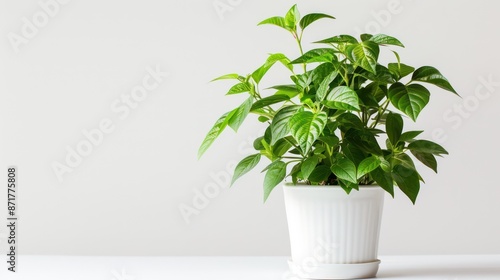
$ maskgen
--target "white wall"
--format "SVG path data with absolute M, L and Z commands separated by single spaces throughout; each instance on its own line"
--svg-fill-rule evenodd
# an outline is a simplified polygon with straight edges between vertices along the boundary
M 197 255 L 289 255 L 287 231 L 281 190 L 276 190 L 266 204 L 262 204 L 262 175 L 255 171 L 243 178 L 231 189 L 226 189 L 227 166 L 249 153 L 250 140 L 262 128 L 246 123 L 238 136 L 228 131 L 199 162 L 196 158 L 197 147 L 217 117 L 242 100 L 237 97 L 224 97 L 228 83 L 207 83 L 215 76 L 231 72 L 248 73 L 262 62 L 269 52 L 283 52 L 294 58 L 298 53 L 288 35 L 271 26 L 257 27 L 256 23 L 267 17 L 284 13 L 294 2 L 254 0 L 165 1 L 155 0 L 127 1 L 70 1 L 54 10 L 46 25 L 28 33 L 16 48 L 9 40 L 13 33 L 21 37 L 25 17 L 32 23 L 34 15 L 43 24 L 43 10 L 38 1 L 1 1 L 0 14 L 0 137 L 0 167 L 19 166 L 20 252 L 26 254 Z M 425 136 L 443 144 L 452 155 L 440 160 L 439 176 L 423 170 L 426 183 L 415 207 L 399 192 L 395 200 L 388 198 L 386 202 L 380 249 L 380 254 L 465 254 L 500 253 L 500 218 L 500 189 L 497 185 L 499 158 L 497 113 L 500 108 L 500 83 L 481 88 L 484 80 L 500 81 L 498 46 L 499 4 L 493 1 L 412 0 L 344 1 L 301 1 L 297 3 L 303 13 L 326 12 L 338 17 L 336 21 L 324 21 L 311 28 L 305 40 L 312 41 L 340 33 L 381 32 L 400 38 L 408 48 L 401 52 L 403 61 L 415 66 L 432 65 L 440 69 L 451 81 L 463 99 L 434 88 L 431 103 L 424 111 L 416 127 L 426 129 Z M 59 181 L 52 167 L 55 161 L 65 165 L 67 147 L 74 149 L 85 140 L 81 130 L 95 130 L 103 120 L 113 127 L 98 145 Z M 149 75 L 146 69 L 158 66 L 168 77 L 159 77 L 160 82 L 125 116 L 123 99 Z M 179 212 L 179 205 L 191 205 L 196 193 L 210 184 L 220 184 L 223 188 L 198 215 L 191 216 L 188 225 Z M 213 6 L 218 3 L 232 5 L 232 9 L 219 14 Z M 1 247 L 5 248 L 5 227 L 0 227 Z M 0 194 L 0 205 L 4 210 L 6 198 L 4 190 Z M 0 211 L 0 221 L 5 221 L 5 211 Z M 440 131 L 444 136 L 435 138 L 434 131 Z M 477 91 L 488 96 L 477 99 Z M 465 106 L 463 113 L 454 111 Z

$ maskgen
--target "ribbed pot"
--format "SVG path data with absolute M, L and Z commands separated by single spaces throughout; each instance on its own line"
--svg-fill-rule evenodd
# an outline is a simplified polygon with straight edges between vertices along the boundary
M 380 262 L 377 258 L 380 227 L 384 196 L 384 190 L 377 186 L 361 186 L 359 191 L 353 190 L 349 195 L 339 186 L 310 186 L 285 184 L 284 189 L 285 201 L 289 230 L 292 256 L 289 262 L 292 273 L 302 278 L 311 279 L 350 279 L 375 277 Z

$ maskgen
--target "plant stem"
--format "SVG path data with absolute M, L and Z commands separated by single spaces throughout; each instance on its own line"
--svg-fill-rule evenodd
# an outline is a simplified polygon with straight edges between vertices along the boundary
M 301 42 L 302 40 L 303 31 L 301 31 L 300 37 L 295 31 L 293 32 L 292 32 L 297 42 L 300 51 L 301 57 L 304 54 L 302 44 Z M 303 63 L 303 70 L 305 74 L 307 71 L 306 63 Z
M 382 111 L 379 110 L 379 112 L 375 121 L 372 123 L 371 128 L 375 128 L 377 124 L 378 124 L 380 120 L 382 115 L 384 114 L 387 109 L 390 102 L 388 98 L 385 102 L 386 103 L 382 105 L 383 107 Z

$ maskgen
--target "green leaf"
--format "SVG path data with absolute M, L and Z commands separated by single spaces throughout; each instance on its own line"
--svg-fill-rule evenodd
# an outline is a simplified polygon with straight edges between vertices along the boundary
M 244 81 L 245 78 L 237 74 L 227 74 L 216 78 L 210 81 L 212 82 L 220 80 L 235 79 L 235 80 Z
M 266 201 L 272 191 L 279 183 L 283 181 L 286 175 L 286 165 L 283 161 L 279 161 L 275 163 L 268 169 L 267 170 L 264 181 L 264 202 Z
M 378 168 L 380 166 L 381 162 L 380 158 L 375 156 L 371 156 L 361 161 L 361 162 L 358 167 L 357 176 L 358 179 L 371 172 Z
M 393 180 L 390 173 L 386 172 L 379 167 L 374 170 L 370 172 L 370 174 L 373 179 L 377 184 L 394 197 L 394 191 Z
M 264 20 L 259 23 L 258 25 L 260 25 L 269 24 L 278 26 L 287 30 L 291 30 L 286 26 L 285 22 L 285 18 L 284 17 L 276 16 L 277 17 L 272 17 Z
M 301 168 L 302 175 L 304 179 L 308 179 L 308 178 L 315 168 L 319 161 L 319 160 L 318 156 L 313 156 L 308 158 L 302 163 Z
M 334 50 L 330 48 L 320 48 L 318 49 L 314 49 L 307 52 L 298 58 L 290 62 L 290 64 L 314 63 L 317 62 L 330 62 L 330 63 L 336 58 L 335 54 L 335 50 Z
M 296 139 L 298 143 L 301 148 L 304 155 L 308 153 L 311 148 L 313 144 L 321 134 L 327 122 L 327 115 L 325 112 L 313 113 L 309 111 L 297 112 L 290 120 L 289 125 L 292 136 Z
M 458 95 L 458 94 L 448 81 L 436 68 L 429 66 L 424 66 L 419 68 L 413 73 L 412 80 L 417 81 L 429 83 L 437 86 L 441 88 L 454 93 Z
M 399 63 L 389 63 L 388 66 L 389 71 L 395 76 L 396 76 L 397 80 L 398 80 L 412 73 L 415 69 L 414 67 L 409 66 L 405 64 Z
M 423 153 L 428 153 L 436 155 L 448 154 L 448 153 L 443 147 L 438 144 L 431 141 L 425 140 L 417 140 L 412 142 L 408 145 L 408 149 L 412 150 L 411 151 Z
M 381 89 L 379 83 L 375 82 L 373 82 L 361 88 L 357 91 L 357 94 L 360 100 L 364 106 L 368 107 L 379 108 L 379 102 L 376 98 L 377 95 L 383 95 L 385 98 L 385 94 Z
M 328 145 L 331 147 L 334 147 L 338 145 L 340 141 L 338 137 L 334 135 L 330 136 L 322 136 L 317 139 Z
M 217 138 L 223 131 L 227 126 L 228 122 L 228 118 L 232 118 L 230 117 L 235 113 L 236 109 L 232 111 L 227 113 L 226 113 L 219 118 L 215 123 L 211 129 L 207 134 L 200 147 L 199 146 L 198 154 L 198 158 L 200 158 L 213 143 Z
M 423 132 L 424 131 L 409 131 L 404 133 L 403 133 L 400 138 L 401 143 L 402 142 L 406 142 L 412 140 Z
M 308 180 L 314 183 L 320 183 L 327 180 L 330 175 L 331 175 L 331 170 L 328 168 L 329 167 L 324 165 L 320 165 L 316 167 L 308 177 Z
M 236 132 L 243 122 L 248 115 L 252 106 L 253 101 L 253 97 L 250 97 L 238 107 L 233 115 L 228 119 L 228 123 L 231 128 Z
M 336 44 L 340 44 L 347 43 L 354 44 L 358 43 L 357 39 L 349 35 L 339 35 L 319 41 L 313 43 L 317 43 Z
M 393 37 L 386 35 L 382 34 L 378 34 L 373 36 L 369 39 L 369 40 L 378 44 L 379 45 L 393 45 L 403 47 L 405 46 L 397 39 Z
M 272 150 L 274 155 L 278 158 L 282 157 L 285 153 L 289 151 L 292 146 L 292 145 L 288 139 L 287 138 L 283 138 L 276 141 L 276 144 L 272 146 Z
M 286 67 L 290 70 L 292 70 L 294 66 L 289 65 L 290 61 L 285 55 L 280 53 L 275 53 L 277 54 L 271 54 L 263 65 L 252 73 L 252 77 L 254 81 L 258 84 L 264 76 L 269 70 L 276 62 L 280 62 Z
M 339 185 L 344 189 L 347 194 L 351 194 L 350 193 L 353 189 L 358 190 L 359 190 L 359 185 L 356 183 L 354 183 L 342 180 L 338 180 Z
M 320 19 L 326 18 L 335 19 L 335 17 L 326 14 L 318 13 L 313 13 L 311 14 L 306 15 L 300 20 L 300 24 L 301 29 L 304 29 L 312 23 Z
M 411 157 L 405 153 L 400 153 L 393 157 L 394 161 L 395 161 L 394 166 L 398 164 L 403 166 L 409 169 L 416 170 L 415 165 Z
M 402 133 L 403 127 L 403 120 L 401 116 L 401 115 L 390 112 L 387 116 L 386 121 L 386 132 L 390 141 L 395 146 L 398 142 Z
M 302 107 L 298 105 L 288 106 L 284 107 L 278 111 L 273 119 L 271 124 L 272 140 L 272 145 L 278 140 L 286 136 L 290 133 L 289 122 L 290 118 Z
M 340 158 L 331 166 L 331 170 L 339 179 L 347 181 L 353 183 L 357 184 L 356 167 L 354 163 L 350 160 L 346 158 Z
M 231 185 L 232 186 L 235 181 L 243 175 L 247 173 L 251 170 L 259 163 L 261 158 L 261 154 L 259 153 L 257 154 L 251 155 L 247 157 L 246 157 L 238 163 L 236 167 L 232 178 Z
M 364 41 L 351 46 L 348 49 L 348 54 L 349 58 L 364 69 L 376 75 L 376 70 L 377 62 L 380 50 L 378 44 L 370 41 Z
M 300 90 L 296 87 L 298 86 L 291 84 L 293 85 L 278 85 L 270 87 L 269 89 L 275 89 L 279 91 L 296 92 L 300 92 Z
M 361 150 L 367 153 L 371 154 L 382 155 L 383 153 L 375 137 L 375 132 L 369 130 L 365 128 L 360 130 L 356 129 L 351 129 L 346 132 L 344 136 L 344 139 Z
M 429 91 L 424 87 L 417 84 L 413 84 L 406 86 L 399 82 L 394 84 L 390 87 L 388 92 L 388 96 L 392 104 L 398 109 L 415 121 L 419 114 L 429 101 L 430 95 Z
M 412 202 L 414 205 L 420 189 L 420 177 L 416 171 L 405 167 L 401 165 L 396 165 L 393 170 L 392 175 L 394 180 L 398 186 Z
M 434 155 L 433 154 L 420 152 L 415 151 L 411 151 L 414 156 L 422 163 L 433 170 L 436 174 L 437 172 L 437 161 Z
M 242 82 L 237 84 L 232 87 L 231 88 L 226 95 L 230 95 L 237 94 L 247 92 L 251 91 L 250 90 L 250 86 L 246 83 Z
M 251 111 L 253 111 L 270 105 L 285 101 L 287 101 L 291 98 L 289 96 L 285 95 L 273 95 L 261 99 L 255 102 L 251 107 Z
M 290 30 L 295 30 L 296 28 L 296 26 L 300 18 L 300 15 L 296 3 L 295 5 L 291 7 L 291 8 L 287 13 L 285 17 L 285 26 Z
M 326 97 L 326 99 L 321 103 L 330 108 L 336 109 L 347 110 L 360 111 L 358 96 L 354 90 L 346 86 L 338 86 L 333 89 Z
M 328 92 L 330 84 L 338 75 L 338 73 L 339 72 L 336 71 L 332 72 L 327 76 L 323 79 L 318 88 L 316 92 L 316 97 L 317 101 L 323 101 L 323 100 L 326 96 Z

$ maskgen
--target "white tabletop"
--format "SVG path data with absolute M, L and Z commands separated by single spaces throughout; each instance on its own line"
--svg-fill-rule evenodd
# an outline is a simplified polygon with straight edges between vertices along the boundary
M 27 280 L 134 280 L 259 280 L 298 280 L 287 275 L 287 257 L 90 257 L 44 256 L 19 256 L 17 273 L 8 272 L 5 264 L 0 271 L 0 279 L 12 280 L 16 279 Z M 486 255 L 478 256 L 380 256 L 382 262 L 377 279 L 423 279 L 456 280 L 500 279 L 500 255 Z

